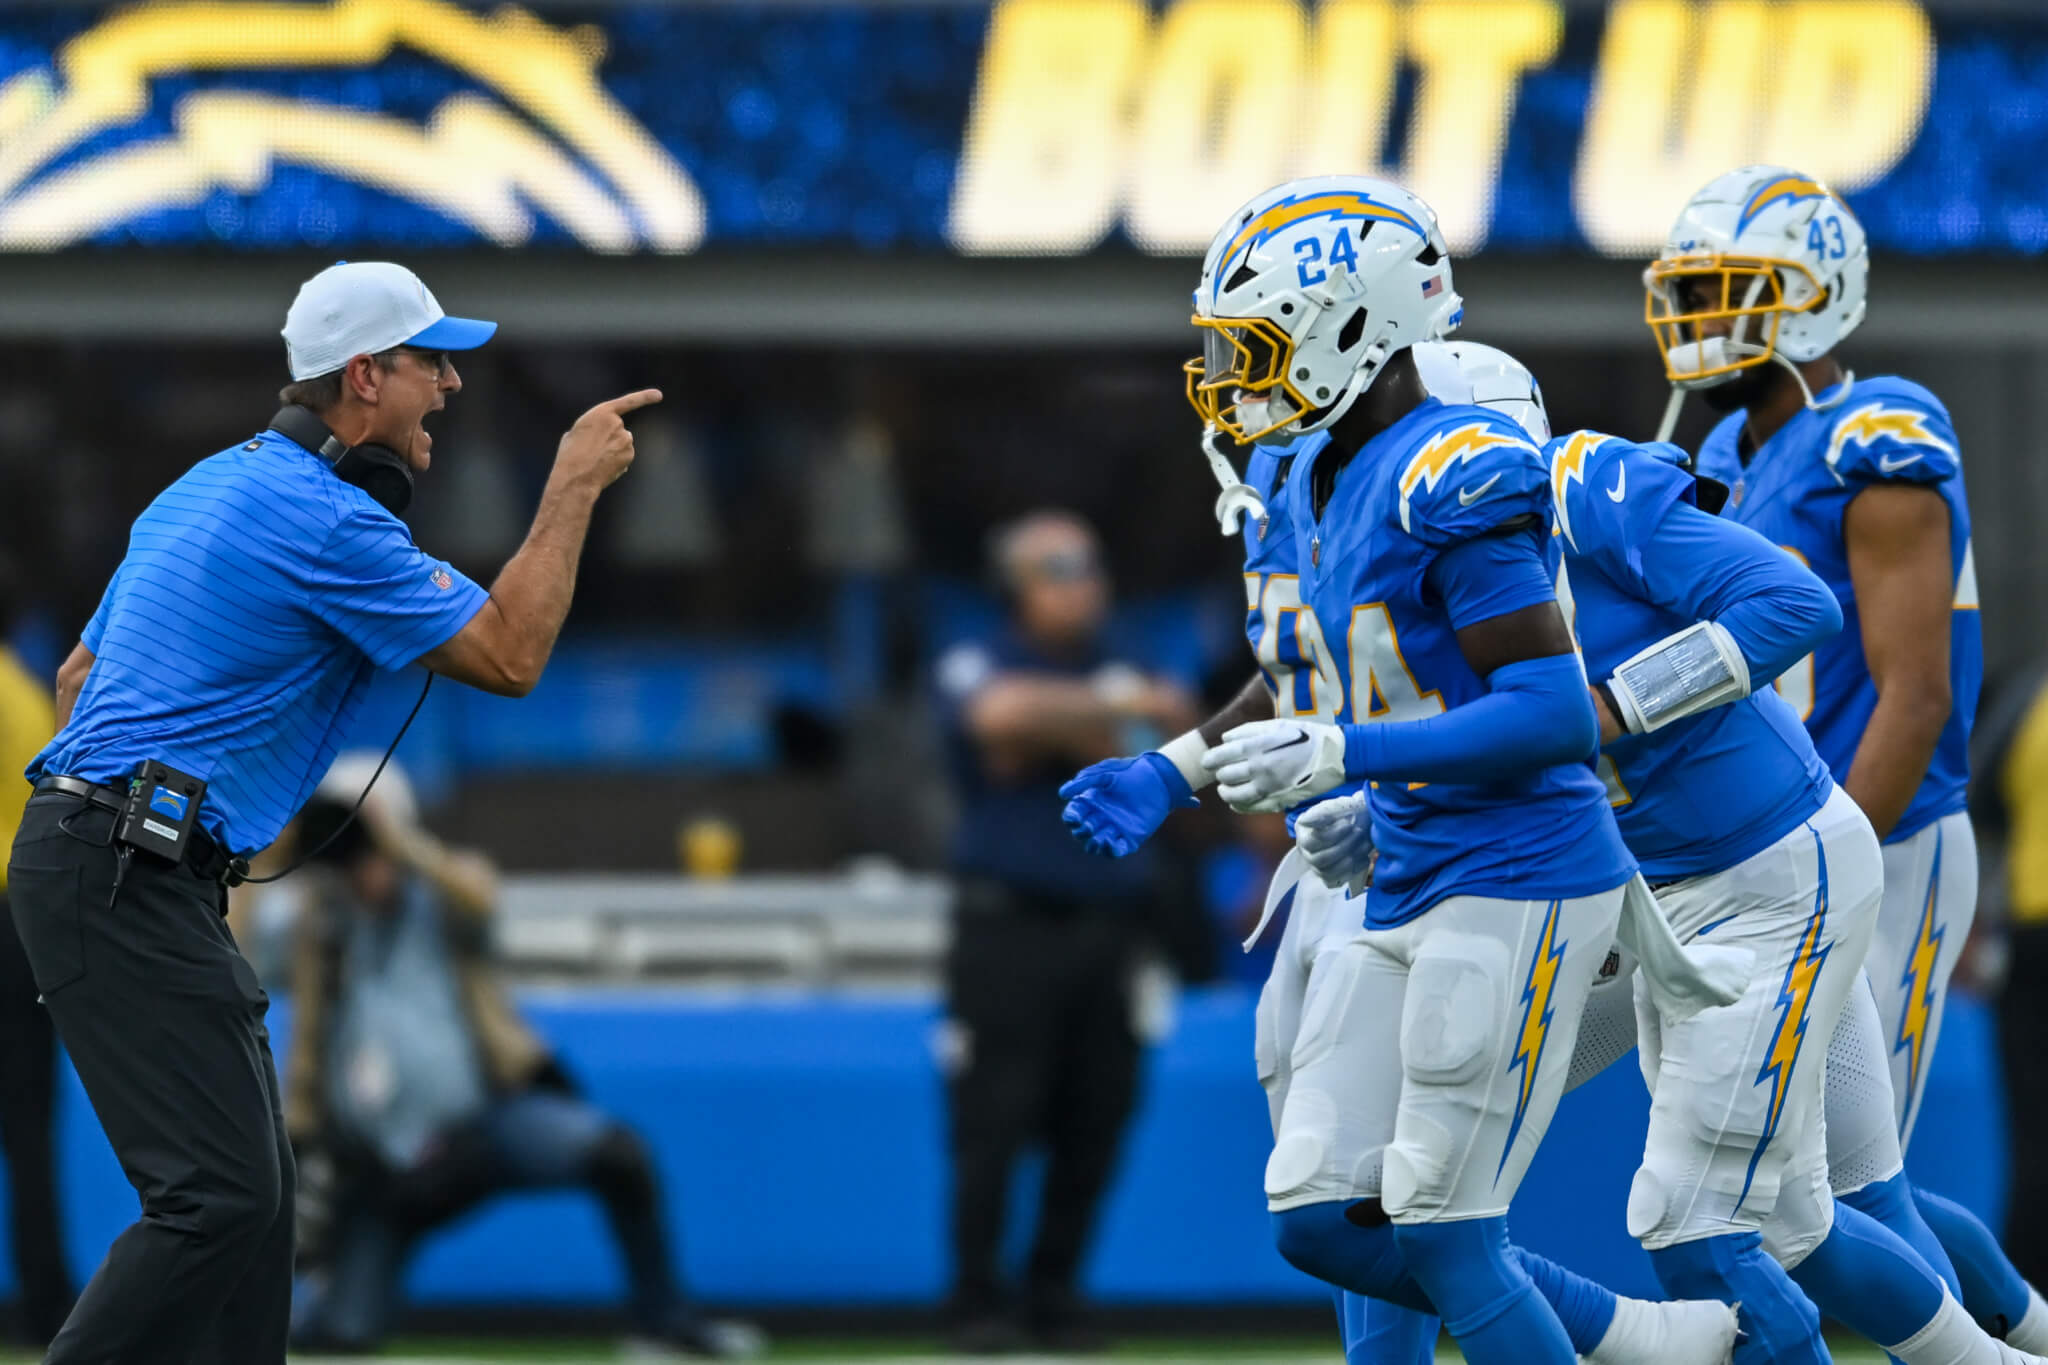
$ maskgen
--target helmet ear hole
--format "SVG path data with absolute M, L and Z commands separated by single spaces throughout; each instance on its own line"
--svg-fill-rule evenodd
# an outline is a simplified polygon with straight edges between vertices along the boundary
M 1360 308 L 1354 311 L 1341 328 L 1336 341 L 1337 350 L 1340 354 L 1348 352 L 1357 346 L 1362 336 L 1367 319 L 1367 310 Z

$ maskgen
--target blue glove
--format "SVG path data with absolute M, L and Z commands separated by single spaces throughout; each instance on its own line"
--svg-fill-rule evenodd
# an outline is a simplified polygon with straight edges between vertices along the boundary
M 1136 851 L 1161 825 L 1174 808 L 1200 805 L 1187 781 L 1165 756 L 1149 751 L 1134 757 L 1108 759 L 1089 766 L 1062 787 L 1058 795 L 1067 801 L 1062 820 L 1091 853 L 1122 858 Z

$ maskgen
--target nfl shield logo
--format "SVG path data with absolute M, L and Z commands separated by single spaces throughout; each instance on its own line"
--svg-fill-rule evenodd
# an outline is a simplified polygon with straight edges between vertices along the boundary
M 452 588 L 452 577 L 445 568 L 436 568 L 431 575 L 430 580 L 436 588 L 445 591 Z

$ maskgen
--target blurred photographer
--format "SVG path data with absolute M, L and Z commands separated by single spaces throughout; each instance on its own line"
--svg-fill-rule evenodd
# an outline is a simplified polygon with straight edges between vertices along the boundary
M 391 767 L 372 791 L 357 825 L 342 826 L 376 759 L 344 756 L 323 781 L 297 823 L 299 846 L 312 849 L 341 829 L 306 872 L 292 975 L 295 1022 L 284 1117 L 300 1166 L 300 1259 L 309 1279 L 294 1308 L 295 1349 L 372 1351 L 389 1331 L 407 1259 L 421 1236 L 503 1191 L 570 1187 L 586 1189 L 601 1202 L 627 1268 L 632 1346 L 644 1358 L 747 1355 L 760 1350 L 759 1332 L 745 1325 L 705 1321 L 689 1309 L 678 1286 L 652 1157 L 636 1133 L 582 1097 L 547 1047 L 518 1016 L 491 961 L 489 928 L 497 897 L 496 871 L 482 854 L 448 848 L 422 827 L 404 775 Z
M 1043 1349 L 1079 1349 L 1095 1344 L 1079 1313 L 1076 1282 L 1135 1096 L 1139 1050 L 1131 985 L 1136 953 L 1159 883 L 1153 852 L 1115 861 L 1091 856 L 1064 829 L 1058 787 L 1076 768 L 1115 754 L 1141 751 L 1195 723 L 1192 698 L 1118 657 L 1105 633 L 1110 593 L 1094 532 L 1073 514 L 1045 510 L 1005 528 L 993 539 L 992 567 L 1010 607 L 1006 630 L 992 642 L 959 645 L 939 659 L 938 678 L 961 813 L 952 859 L 958 895 L 947 972 L 947 1047 L 953 1172 L 954 1330 L 959 1349 L 977 1352 L 1007 1350 L 1025 1332 Z M 1000 1282 L 997 1264 L 1012 1173 L 1021 1147 L 1036 1138 L 1049 1157 L 1019 1324 Z

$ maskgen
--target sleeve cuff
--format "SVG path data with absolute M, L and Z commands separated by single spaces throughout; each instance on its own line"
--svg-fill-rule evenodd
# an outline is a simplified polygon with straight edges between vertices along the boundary
M 1372 742 L 1376 738 L 1372 725 L 1348 723 L 1341 726 L 1344 733 L 1344 758 L 1346 779 L 1353 781 L 1369 779 L 1379 747 Z

